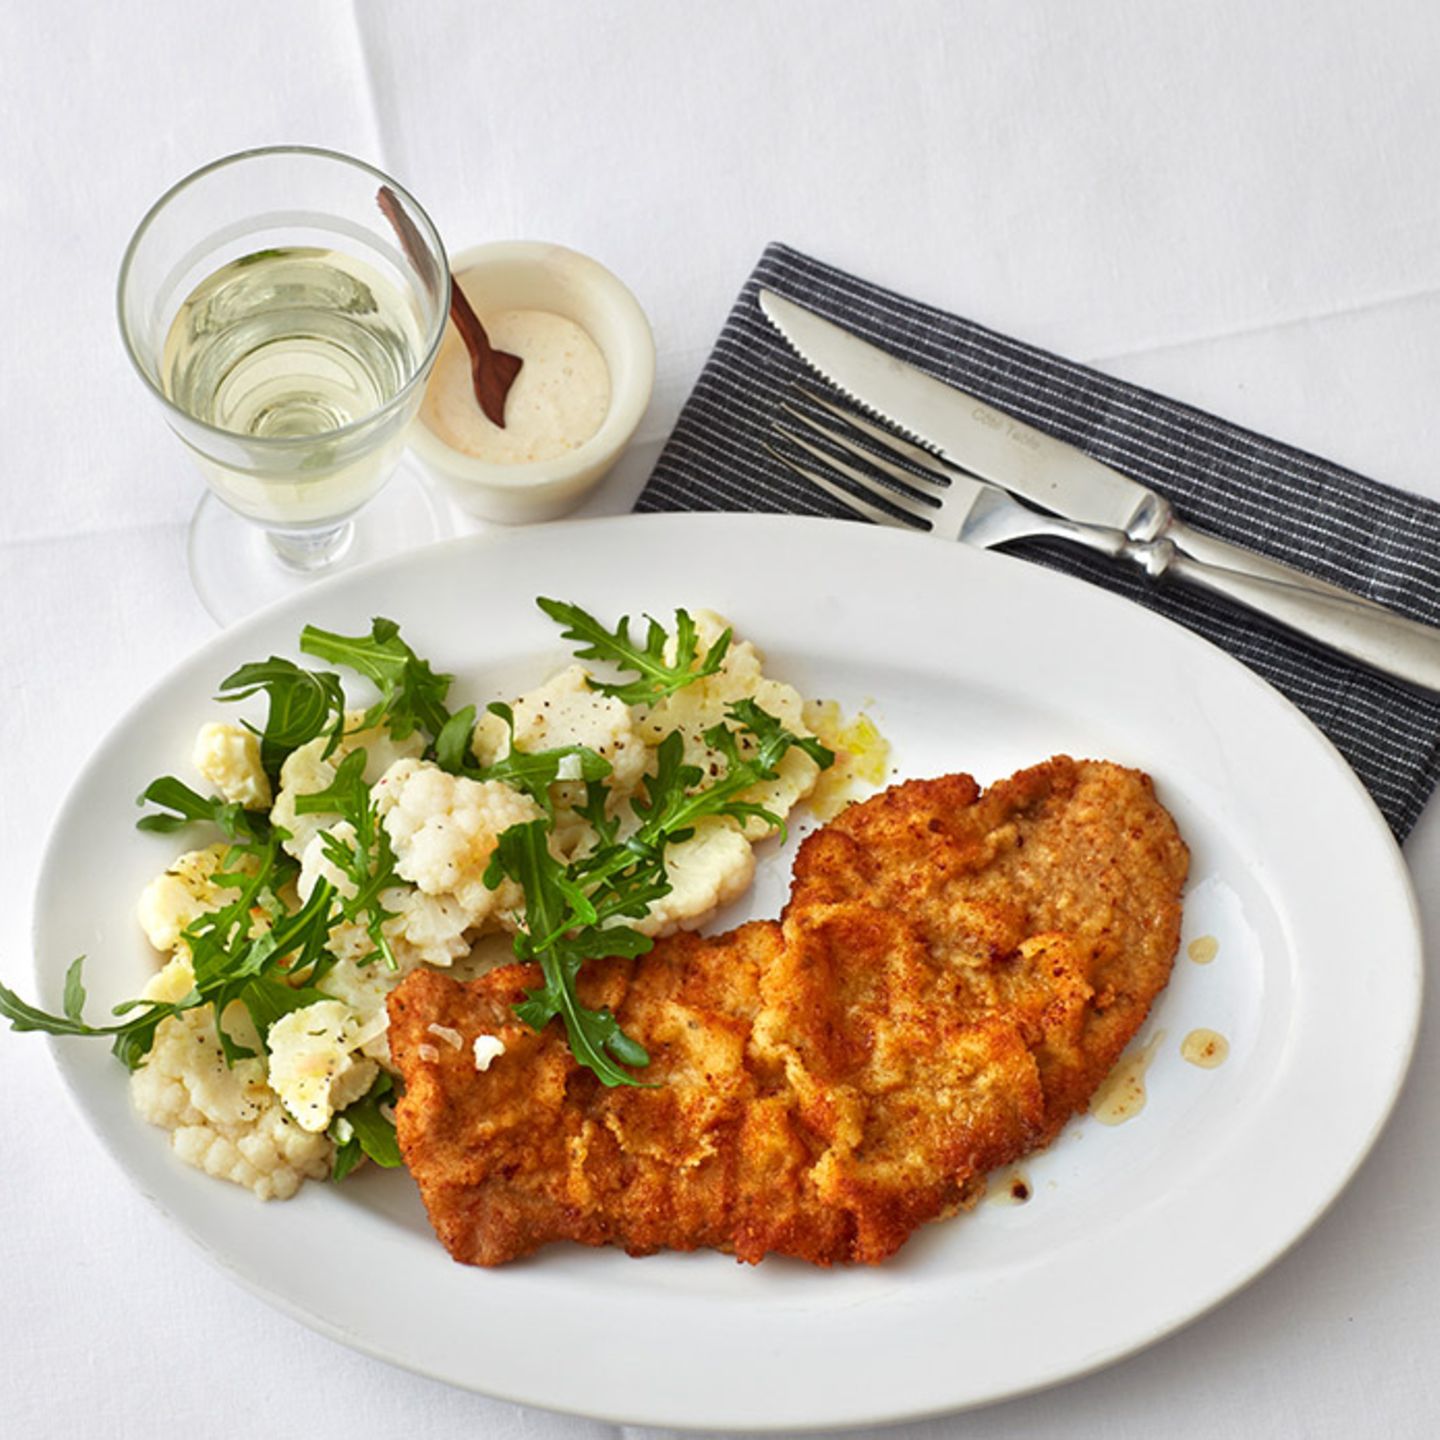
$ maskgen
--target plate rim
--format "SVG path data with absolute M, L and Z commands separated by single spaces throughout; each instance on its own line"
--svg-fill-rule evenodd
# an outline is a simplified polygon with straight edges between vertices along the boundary
M 1413 998 L 1392 1066 L 1395 1076 L 1338 1183 L 1312 1207 L 1301 1225 L 1281 1244 L 1202 1302 L 1141 1337 L 1127 1337 L 1091 1354 L 1083 1365 L 1072 1364 L 984 1396 L 903 1409 L 881 1404 L 864 1413 L 854 1410 L 783 1422 L 778 1428 L 793 1433 L 918 1420 L 996 1404 L 1089 1375 L 1150 1346 L 1212 1311 L 1279 1261 L 1318 1224 L 1351 1181 L 1387 1124 L 1410 1071 L 1421 1017 L 1424 985 L 1424 950 L 1418 901 L 1403 853 L 1369 792 L 1330 740 L 1294 703 L 1234 656 L 1178 623 L 1074 576 L 1013 557 L 961 546 L 964 563 L 1001 564 L 1072 593 L 1082 592 L 1116 615 L 1123 613 L 1180 644 L 1209 653 L 1283 709 L 1321 744 L 1334 771 L 1360 803 L 1409 909 L 1405 918 L 1410 962 L 1403 975 Z M 79 1082 L 56 1037 L 47 1044 L 71 1104 L 130 1183 L 227 1277 L 312 1330 L 386 1363 L 497 1399 L 618 1424 L 658 1426 L 686 1430 L 722 1427 L 737 1433 L 777 1432 L 775 1422 L 729 1414 L 719 1419 L 640 1409 L 615 1410 L 559 1401 L 455 1376 L 444 1369 L 388 1353 L 383 1343 L 333 1323 L 249 1274 L 147 1186 L 127 1162 L 122 1144 L 90 1114 Z M 57 811 L 42 851 L 32 903 L 32 972 L 42 996 L 53 991 L 62 959 L 45 960 L 41 899 L 56 863 L 56 850 L 68 818 L 111 741 L 168 686 L 235 640 L 304 605 L 314 595 L 367 583 L 416 564 L 416 558 L 485 551 L 511 543 L 511 533 L 490 531 L 458 537 L 374 562 L 317 583 L 299 595 L 283 597 L 215 635 L 165 670 L 117 715 L 74 776 Z M 739 512 L 671 512 L 567 520 L 526 532 L 553 537 L 565 533 L 706 526 L 861 533 L 886 537 L 878 544 L 894 544 L 893 532 L 842 520 Z M 918 536 L 933 552 L 951 543 Z

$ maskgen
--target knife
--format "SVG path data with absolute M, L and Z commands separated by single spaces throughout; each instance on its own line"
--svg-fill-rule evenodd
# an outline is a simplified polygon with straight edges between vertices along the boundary
M 774 292 L 762 289 L 759 295 L 760 310 L 805 361 L 839 389 L 963 469 L 1071 520 L 1123 531 L 1131 540 L 1144 543 L 1165 538 L 1180 552 L 1204 563 L 1342 598 L 1353 604 L 1382 608 L 1366 598 L 1187 525 L 1175 516 L 1168 500 L 1150 488 L 1073 447 L 929 375 Z
M 1368 599 L 1184 524 L 1159 493 L 1071 446 L 927 374 L 772 291 L 760 289 L 759 304 L 767 319 L 815 371 L 866 409 L 930 448 L 950 463 L 1072 521 L 1123 533 L 1132 543 L 1124 553 L 1157 579 L 1164 575 L 1183 580 L 1244 605 L 1372 667 L 1440 693 L 1440 629 L 1408 619 Z

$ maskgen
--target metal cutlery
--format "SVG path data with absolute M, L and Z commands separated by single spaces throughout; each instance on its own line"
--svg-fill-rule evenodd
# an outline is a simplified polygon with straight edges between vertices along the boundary
M 1069 541 L 1106 555 L 1136 562 L 1153 578 L 1178 578 L 1244 605 L 1372 667 L 1422 687 L 1440 692 L 1440 631 L 1374 605 L 1356 601 L 1343 592 L 1323 593 L 1207 564 L 1181 552 L 1168 537 L 1138 543 L 1117 528 L 1082 524 L 1030 508 L 1000 487 L 968 475 L 909 442 L 811 392 L 800 391 L 807 403 L 834 415 L 845 428 L 836 428 L 788 401 L 780 407 L 791 423 L 772 422 L 772 431 L 814 463 L 808 465 L 775 445 L 766 447 L 783 464 L 860 515 L 880 524 L 921 531 L 987 548 L 1018 539 L 1046 537 Z M 812 442 L 797 426 L 827 442 L 828 450 Z M 881 451 L 908 462 L 902 466 Z M 869 468 L 853 464 L 836 450 Z
M 987 548 L 1014 540 L 1041 537 L 1069 540 L 1113 557 L 1125 555 L 1133 544 L 1122 531 L 1079 524 L 1026 507 L 999 487 L 952 470 L 928 479 L 883 459 L 792 404 L 783 402 L 781 407 L 792 420 L 891 478 L 888 485 L 808 440 L 792 426 L 776 422 L 771 430 L 820 465 L 840 474 L 865 493 L 859 494 L 772 445 L 766 448 L 786 466 L 851 509 L 877 523 L 918 530 Z M 883 433 L 807 391 L 805 398 L 926 468 L 938 464 L 918 449 Z M 910 519 L 895 515 L 897 509 Z
M 1140 482 L 895 357 L 772 291 L 760 290 L 760 310 L 804 360 L 824 378 L 874 414 L 917 439 L 954 464 L 1052 512 L 1078 522 L 1122 530 L 1137 543 L 1165 539 L 1183 554 L 1212 565 L 1371 606 L 1375 603 L 1275 560 L 1195 529 L 1176 518 L 1168 500 Z

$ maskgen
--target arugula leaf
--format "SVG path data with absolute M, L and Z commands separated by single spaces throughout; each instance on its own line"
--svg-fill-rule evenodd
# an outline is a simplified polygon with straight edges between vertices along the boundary
M 752 761 L 763 769 L 773 770 L 790 748 L 798 748 L 809 756 L 823 771 L 834 763 L 835 754 L 816 737 L 801 737 L 789 732 L 778 718 L 770 715 L 751 697 L 733 701 L 727 712 L 728 717 L 738 722 L 758 744 Z
M 548 980 L 545 986 L 527 992 L 527 1000 L 513 1006 L 517 1017 L 538 1031 L 554 1016 L 559 1015 L 564 1019 L 571 1051 L 579 1063 L 591 1070 L 608 1086 L 627 1085 L 635 1086 L 641 1083 L 612 1062 L 605 1051 L 610 1052 L 622 1063 L 641 1069 L 649 1064 L 649 1054 L 641 1044 L 622 1030 L 617 1019 L 608 1008 L 588 1009 L 575 998 L 573 975 L 564 980 Z
M 363 1154 L 384 1168 L 395 1168 L 403 1163 L 399 1148 L 394 1124 L 383 1115 L 380 1108 L 395 1091 L 395 1082 L 390 1074 L 382 1070 L 365 1096 L 352 1104 L 332 1120 L 328 1133 L 336 1145 L 331 1174 L 332 1182 L 342 1180 L 354 1169 Z
M 487 706 L 487 711 L 501 719 L 510 734 L 507 753 L 501 758 L 476 770 L 475 778 L 484 781 L 502 781 L 527 794 L 548 814 L 552 811 L 551 786 L 562 781 L 592 783 L 609 777 L 613 768 L 610 762 L 588 746 L 573 744 L 529 753 L 516 748 L 514 715 L 510 706 L 496 701 Z
M 202 1002 L 194 991 L 180 1002 L 130 1001 L 116 1007 L 113 1012 L 117 1017 L 144 1006 L 143 1013 L 114 1025 L 92 1026 L 84 1022 L 80 1014 L 85 998 L 82 976 L 84 957 L 78 957 L 67 970 L 62 1016 L 52 1015 L 28 1004 L 6 987 L 0 984 L 0 1016 L 10 1021 L 11 1029 L 20 1032 L 39 1032 L 62 1036 L 113 1036 L 112 1051 L 133 1071 L 151 1047 L 155 1030 L 161 1020 Z
M 268 1035 L 271 1026 L 288 1013 L 315 1003 L 335 998 L 316 987 L 305 985 L 293 985 L 269 975 L 262 974 L 251 979 L 239 993 L 238 997 L 249 1013 L 263 1044 L 268 1049 Z
M 345 1112 L 365 1153 L 372 1161 L 385 1168 L 396 1168 L 403 1164 L 396 1137 L 395 1124 L 380 1113 L 380 1104 L 393 1088 L 390 1074 L 382 1072 L 366 1098 Z
M 332 783 L 326 789 L 297 795 L 295 803 L 297 814 L 318 813 L 339 815 L 355 824 L 372 809 L 370 789 L 363 777 L 368 760 L 367 751 L 362 747 L 349 752 L 338 766 Z
M 434 744 L 435 762 L 446 772 L 458 775 L 468 773 L 477 765 L 470 750 L 477 716 L 476 707 L 471 703 L 452 715 L 437 735 Z
M 173 813 L 152 813 L 144 815 L 136 823 L 137 829 L 148 832 L 171 833 L 192 823 L 205 821 L 215 824 L 229 839 L 251 841 L 261 838 L 268 825 L 263 817 L 248 812 L 238 803 L 226 802 L 219 797 L 203 797 L 172 775 L 153 780 L 137 799 L 136 804 L 154 803 Z
M 114 1028 L 115 1039 L 112 1044 L 112 1054 L 132 1073 L 144 1064 L 154 1045 L 156 1031 L 163 1020 L 206 1003 L 198 991 L 193 990 L 179 1002 L 155 1004 L 141 1001 L 128 1001 L 114 1008 L 112 1014 L 123 1015 L 143 1006 L 142 1014 Z M 101 1034 L 110 1033 L 109 1027 L 101 1027 L 90 1033 Z
M 575 813 L 587 822 L 595 833 L 597 846 L 604 847 L 614 844 L 621 824 L 619 814 L 612 815 L 609 810 L 610 788 L 600 780 L 587 781 L 584 801 L 573 806 Z
M 347 877 L 353 894 L 339 894 L 339 910 L 346 920 L 364 925 L 375 951 L 392 971 L 398 965 L 382 926 L 396 914 L 383 907 L 382 892 L 401 883 L 391 840 L 374 804 L 364 774 L 367 756 L 363 747 L 348 754 L 338 768 L 333 783 L 324 790 L 296 797 L 296 813 L 336 813 L 348 822 L 355 836 L 352 844 L 332 829 L 321 833 L 321 844 L 327 858 Z
M 362 1157 L 361 1145 L 351 1125 L 336 1116 L 326 1133 L 335 1143 L 330 1180 L 336 1183 L 344 1179 L 351 1173 Z
M 436 763 L 449 772 L 479 781 L 501 781 L 530 796 L 546 814 L 553 814 L 552 785 L 563 781 L 589 784 L 607 778 L 612 772 L 612 764 L 592 748 L 575 744 L 539 751 L 521 751 L 515 746 L 513 709 L 500 701 L 487 705 L 487 712 L 500 718 L 510 732 L 506 755 L 487 766 L 479 765 L 471 750 L 476 714 L 473 704 L 456 713 L 441 731 L 434 748 Z
M 834 763 L 834 754 L 816 738 L 796 736 L 750 698 L 732 703 L 726 715 L 742 727 L 736 732 L 723 723 L 705 731 L 705 743 L 723 756 L 727 771 L 716 783 L 693 793 L 685 793 L 673 782 L 668 791 L 658 795 L 650 790 L 643 832 L 652 829 L 667 833 L 707 815 L 725 814 L 743 822 L 750 818 L 760 818 L 783 835 L 786 829 L 781 819 L 757 804 L 735 800 L 735 796 L 757 783 L 776 778 L 779 763 L 792 747 L 802 750 L 823 770 Z
M 333 885 L 323 880 L 318 883 L 302 907 L 291 915 L 275 899 L 275 891 L 295 873 L 295 864 L 278 849 L 278 839 L 273 835 L 264 847 L 237 847 L 232 853 L 248 854 L 259 861 L 254 870 L 221 870 L 212 877 L 215 884 L 237 891 L 235 897 L 216 910 L 199 915 L 183 932 L 189 947 L 199 1003 L 213 1006 L 217 1034 L 228 1065 L 256 1053 L 235 1040 L 225 1027 L 223 1016 L 233 1000 L 248 1004 L 248 990 L 254 980 L 265 975 L 312 986 L 335 961 L 323 948 L 332 920 Z
M 286 659 L 273 656 L 267 660 L 244 665 L 220 683 L 218 700 L 234 703 L 264 691 L 268 700 L 267 720 L 260 734 L 262 766 L 273 781 L 277 779 L 283 760 L 295 749 L 329 730 L 326 757 L 333 752 L 344 732 L 345 696 L 338 675 L 308 670 Z
M 670 637 L 658 621 L 649 617 L 643 646 L 630 639 L 628 615 L 622 618 L 613 632 L 579 606 L 538 596 L 536 604 L 553 620 L 562 625 L 563 637 L 577 643 L 575 652 L 578 658 L 607 661 L 641 678 L 620 684 L 589 680 L 591 687 L 604 695 L 616 697 L 628 705 L 654 703 L 700 679 L 715 674 L 723 662 L 733 637 L 729 628 L 702 655 L 698 654 L 698 637 L 693 618 L 683 609 L 676 610 L 675 659 L 667 663 L 664 653 Z
M 452 717 L 444 704 L 454 676 L 435 673 L 428 662 L 420 659 L 400 635 L 400 626 L 391 620 L 376 616 L 369 636 L 345 636 L 306 625 L 301 635 L 301 649 L 308 654 L 344 666 L 372 681 L 381 692 L 381 699 L 366 712 L 363 728 L 369 728 L 384 719 L 393 738 L 401 741 L 419 728 L 429 737 L 439 737 Z
M 548 849 L 549 822 L 542 819 L 511 827 L 501 835 L 486 876 L 487 885 L 507 874 L 523 886 L 526 898 L 526 928 L 515 936 L 514 947 L 518 959 L 539 962 L 545 984 L 527 993 L 527 1000 L 514 1007 L 521 1019 L 538 1031 L 557 1015 L 563 1020 L 571 1050 L 577 1061 L 594 1072 L 608 1086 L 638 1084 L 611 1056 L 633 1066 L 648 1064 L 648 1055 L 640 1044 L 624 1034 L 611 1012 L 587 1007 L 579 999 L 576 986 L 579 971 L 596 946 L 593 936 L 588 946 L 577 945 L 566 933 L 576 923 L 594 922 L 594 908 Z
M 255 945 L 264 947 L 264 968 L 253 967 L 261 974 L 268 973 L 282 963 L 287 981 L 292 984 L 317 985 L 338 961 L 325 947 L 336 918 L 334 906 L 336 891 L 331 882 L 322 879 L 317 883 L 300 909 L 292 913 L 281 908 L 273 915 L 270 929 Z
M 86 992 L 83 982 L 83 971 L 84 957 L 78 957 L 67 970 L 64 985 L 63 999 L 62 1003 L 65 1016 L 72 1021 L 80 1023 L 86 998 Z

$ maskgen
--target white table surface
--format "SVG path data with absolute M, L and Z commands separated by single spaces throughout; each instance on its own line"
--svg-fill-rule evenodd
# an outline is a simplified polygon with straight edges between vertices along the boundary
M 210 157 L 265 142 L 326 144 L 377 161 L 421 196 L 454 249 L 489 238 L 548 237 L 593 253 L 628 280 L 653 319 L 659 353 L 658 389 L 637 450 L 589 508 L 625 511 L 743 279 L 766 241 L 779 238 L 860 273 L 1440 500 L 1440 17 L 1431 0 L 1022 3 L 546 3 L 342 4 L 335 0 L 175 0 L 145 7 L 56 0 L 6 5 L 0 18 L 0 317 L 0 475 L 0 978 L 30 993 L 29 906 L 40 842 L 71 778 L 116 711 L 213 631 L 186 577 L 183 540 L 198 484 L 123 358 L 113 319 L 113 277 L 132 226 L 160 190 Z M 489 1401 L 387 1367 L 317 1337 L 225 1280 L 128 1186 L 70 1110 L 42 1040 L 0 1032 L 4 1151 L 0 1173 L 0 1433 L 21 1437 L 421 1434 L 578 1440 L 613 1428 Z M 1214 1313 L 1110 1371 L 1038 1396 L 894 1432 L 904 1437 L 1417 1436 L 1437 1434 L 1436 1355 L 1440 1353 L 1440 1035 L 1427 1020 L 1410 1084 L 1374 1155 L 1326 1219 L 1268 1274 Z M 1428 926 L 1440 918 L 1440 806 L 1432 805 L 1406 847 Z

